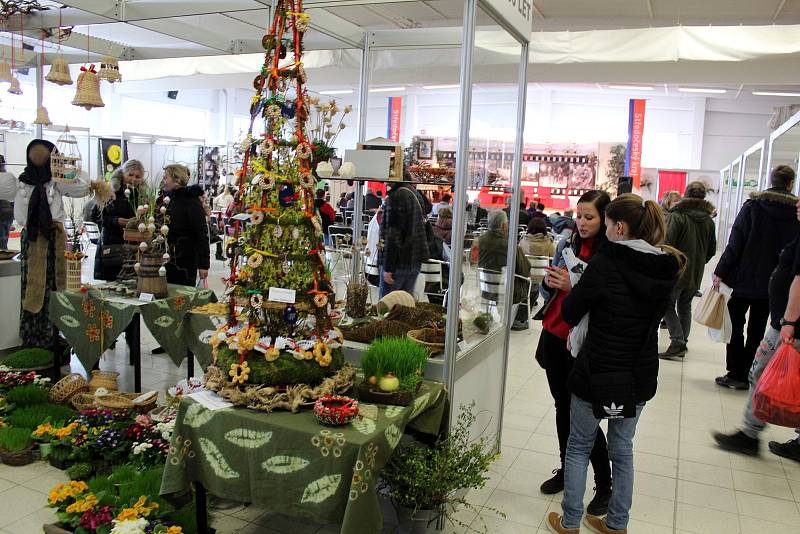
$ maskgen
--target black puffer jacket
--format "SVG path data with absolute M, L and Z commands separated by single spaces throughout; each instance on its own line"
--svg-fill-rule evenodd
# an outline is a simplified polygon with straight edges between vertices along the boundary
M 105 245 L 122 244 L 124 241 L 123 236 L 124 228 L 118 224 L 118 218 L 129 219 L 135 217 L 135 206 L 139 205 L 140 191 L 137 189 L 132 189 L 129 197 L 124 194 L 124 189 L 122 183 L 115 179 L 110 182 L 115 195 L 115 199 L 108 203 L 102 212 L 102 243 Z
M 562 317 L 568 324 L 577 325 L 586 313 L 590 313 L 588 333 L 569 379 L 569 388 L 572 393 L 589 402 L 593 401 L 590 385 L 590 374 L 634 370 L 636 403 L 646 402 L 655 395 L 657 385 L 658 363 L 657 332 L 659 321 L 668 306 L 670 293 L 677 280 L 679 269 L 678 260 L 670 254 L 644 252 L 619 243 L 609 242 L 601 247 L 590 261 L 580 281 L 565 299 L 562 306 Z M 628 243 L 638 243 L 649 249 L 655 249 L 641 241 Z
M 768 299 L 768 285 L 771 274 L 776 267 L 781 250 L 790 242 L 798 236 L 800 229 L 795 206 L 799 199 L 783 189 L 774 188 L 763 192 L 752 193 L 749 200 L 744 204 L 733 225 L 727 245 L 713 273 L 727 285 L 733 288 L 734 297 Z
M 210 262 L 210 251 L 208 229 L 205 211 L 200 200 L 204 190 L 199 186 L 194 185 L 186 187 L 177 188 L 169 193 L 170 201 L 167 207 L 167 212 L 170 218 L 168 238 L 171 259 L 167 266 L 167 276 L 170 283 L 186 285 L 194 285 L 198 269 L 208 269 Z

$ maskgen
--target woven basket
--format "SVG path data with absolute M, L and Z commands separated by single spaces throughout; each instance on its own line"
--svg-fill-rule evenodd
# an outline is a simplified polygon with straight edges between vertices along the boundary
M 72 102 L 73 105 L 83 107 L 88 110 L 90 110 L 95 107 L 103 107 L 105 106 L 100 93 L 100 80 L 97 74 L 91 70 L 95 67 L 92 64 L 89 69 L 82 70 L 78 77 L 76 94 Z
M 14 466 L 22 466 L 30 464 L 35 461 L 35 456 L 33 452 L 33 448 L 29 447 L 28 449 L 18 452 L 8 452 L 1 448 L 0 449 L 0 459 L 3 464 Z
M 49 400 L 56 404 L 68 404 L 74 395 L 86 392 L 90 389 L 86 380 L 80 374 L 72 373 L 59 380 L 50 390 L 49 395 Z
M 135 411 L 141 413 L 147 413 L 155 408 L 157 404 L 158 396 L 156 392 L 151 392 L 146 395 L 148 396 L 135 403 L 134 400 L 142 396 L 142 393 L 121 393 L 98 396 L 87 393 L 79 393 L 73 396 L 71 400 L 73 406 L 76 410 L 81 411 L 98 408 L 109 409 L 116 413 L 127 413 L 131 411 Z
M 433 329 L 427 328 L 424 329 L 412 330 L 407 333 L 407 337 L 416 343 L 423 346 L 428 349 L 431 355 L 436 355 L 442 353 L 445 347 L 445 343 L 429 342 L 423 340 L 423 336 L 427 333 L 434 331 Z
M 133 401 L 126 396 L 119 394 L 106 394 L 108 395 L 95 396 L 95 403 L 100 407 L 117 411 L 122 410 L 128 410 L 133 409 L 134 405 Z
M 71 397 L 70 402 L 74 408 L 78 411 L 83 411 L 93 409 L 97 407 L 95 400 L 95 396 L 89 393 L 77 393 Z
M 138 412 L 143 413 L 147 413 L 154 409 L 157 405 L 158 398 L 158 394 L 156 391 L 152 391 L 144 394 L 142 393 L 123 393 L 121 395 L 129 399 L 133 404 L 133 409 Z
M 117 379 L 119 375 L 119 372 L 95 370 L 91 372 L 92 377 L 89 383 L 89 388 L 92 393 L 101 387 L 114 392 L 118 391 Z

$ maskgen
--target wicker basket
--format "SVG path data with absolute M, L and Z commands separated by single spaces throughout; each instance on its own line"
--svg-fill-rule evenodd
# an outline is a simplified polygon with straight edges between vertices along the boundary
M 98 408 L 109 409 L 116 413 L 126 413 L 131 411 L 135 411 L 141 413 L 147 413 L 157 406 L 158 395 L 155 391 L 148 393 L 144 397 L 142 393 L 120 393 L 97 396 L 86 393 L 80 393 L 73 396 L 71 401 L 73 406 L 76 410 L 81 411 Z
M 80 393 L 88 392 L 89 386 L 86 380 L 80 374 L 72 373 L 59 380 L 50 390 L 49 395 L 49 400 L 56 404 L 69 404 L 72 397 Z
M 111 371 L 95 370 L 91 372 L 92 377 L 89 383 L 89 388 L 92 393 L 99 388 L 105 388 L 106 390 L 115 392 L 118 391 L 117 379 L 120 373 Z
M 72 396 L 70 402 L 74 408 L 78 411 L 83 411 L 93 409 L 97 407 L 95 401 L 96 397 L 89 393 L 79 393 Z
M 423 346 L 429 350 L 431 356 L 437 355 L 443 352 L 445 347 L 445 343 L 429 342 L 423 340 L 424 335 L 431 332 L 435 332 L 435 329 L 425 328 L 424 329 L 412 330 L 407 333 L 407 337 L 416 343 Z
M 116 411 L 129 410 L 133 409 L 134 405 L 133 401 L 126 396 L 119 394 L 106 394 L 108 395 L 95 396 L 95 403 L 102 408 L 110 409 Z
M 80 292 L 82 284 L 81 273 L 81 259 L 67 259 L 67 283 L 66 290 L 70 292 Z
M 8 452 L 1 448 L 0 449 L 0 459 L 3 464 L 14 466 L 22 466 L 34 463 L 35 457 L 32 446 L 26 449 L 27 450 L 16 452 Z

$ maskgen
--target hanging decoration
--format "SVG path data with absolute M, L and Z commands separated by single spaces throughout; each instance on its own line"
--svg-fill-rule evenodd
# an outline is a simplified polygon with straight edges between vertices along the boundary
M 101 67 L 98 73 L 98 79 L 108 81 L 109 83 L 122 82 L 122 77 L 119 68 L 118 60 L 114 56 L 106 55 L 101 62 Z
M 48 126 L 52 124 L 47 109 L 43 106 L 44 90 L 44 82 L 41 73 L 44 67 L 45 54 L 44 53 L 44 36 L 42 33 L 41 42 L 41 59 L 40 64 L 37 68 L 39 69 L 39 89 L 42 101 L 41 105 L 37 106 L 37 112 L 34 124 L 45 126 Z
M 38 11 L 43 11 L 49 9 L 49 7 L 42 5 L 38 0 L 0 0 L 0 20 L 6 21 L 13 16 L 18 15 L 28 15 Z
M 66 183 L 73 183 L 76 179 L 82 168 L 82 157 L 79 149 L 77 140 L 70 131 L 67 125 L 64 131 L 58 139 L 56 143 L 56 150 L 51 155 L 51 170 L 52 178 L 55 182 Z
M 9 93 L 21 96 L 22 92 L 18 78 L 12 73 L 15 67 L 15 53 L 14 34 L 15 33 L 11 32 L 11 64 L 9 74 L 10 80 L 10 85 L 8 89 Z
M 90 110 L 96 107 L 105 107 L 100 92 L 100 82 L 94 65 L 89 61 L 90 57 L 90 43 L 89 30 L 87 27 L 87 64 L 81 67 L 77 82 L 77 89 L 72 104 Z
M 50 82 L 61 86 L 66 85 L 72 85 L 73 81 L 66 61 L 63 57 L 61 47 L 62 40 L 68 35 L 61 31 L 61 11 L 59 8 L 59 27 L 55 34 L 58 45 L 58 56 L 54 59 L 49 72 L 45 79 Z M 0 76 L 2 76 L 2 65 L 0 62 Z

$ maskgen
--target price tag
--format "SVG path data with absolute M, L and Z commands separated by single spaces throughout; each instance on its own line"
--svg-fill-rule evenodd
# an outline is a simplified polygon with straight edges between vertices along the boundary
M 457 347 L 459 352 L 465 352 L 469 347 L 469 346 L 464 340 L 457 342 Z
M 141 293 L 139 297 L 139 300 L 143 302 L 151 302 L 156 299 L 155 298 L 153 294 L 149 293 Z
M 296 301 L 296 291 L 289 289 L 273 287 L 269 288 L 268 300 L 273 302 L 277 302 L 290 304 L 294 304 Z

